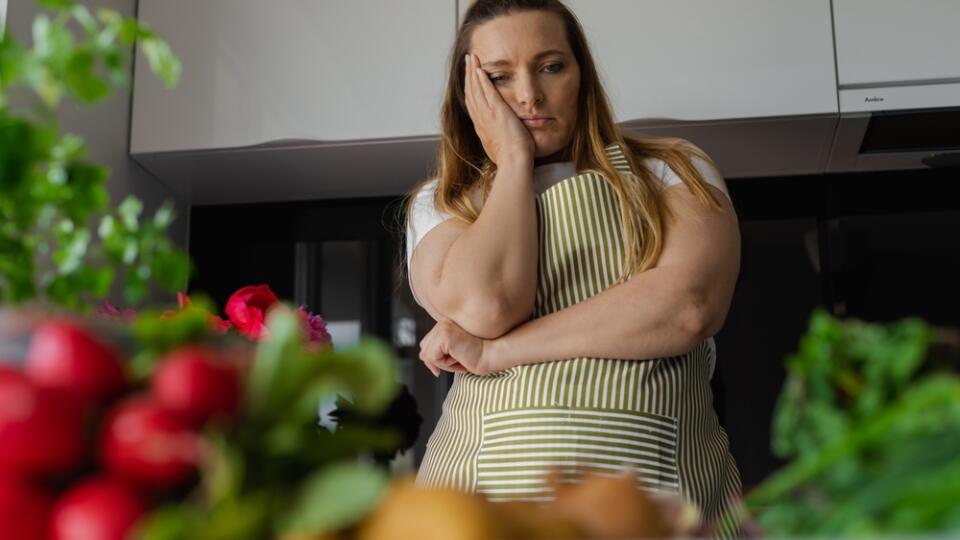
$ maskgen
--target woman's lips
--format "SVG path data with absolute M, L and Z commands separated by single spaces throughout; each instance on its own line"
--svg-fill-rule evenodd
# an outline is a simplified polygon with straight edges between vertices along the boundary
M 550 118 L 537 118 L 533 119 L 521 119 L 524 124 L 528 127 L 533 128 L 540 128 L 545 126 L 548 122 L 553 120 Z

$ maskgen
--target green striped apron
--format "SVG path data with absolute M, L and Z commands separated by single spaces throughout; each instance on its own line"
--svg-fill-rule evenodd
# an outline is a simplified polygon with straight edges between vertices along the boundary
M 697 505 L 709 522 L 722 515 L 740 495 L 740 477 L 713 408 L 709 382 L 714 352 L 712 337 L 684 355 L 647 361 L 577 358 L 517 367 L 487 376 L 456 373 L 437 426 L 430 439 L 416 480 L 422 485 L 441 485 L 484 494 L 491 501 L 524 500 L 549 501 L 553 490 L 544 483 L 547 472 L 617 474 L 626 467 L 637 473 L 639 485 L 646 490 L 678 494 Z M 539 244 L 539 272 L 534 317 L 544 316 L 584 300 L 615 284 L 623 264 L 623 241 L 617 194 L 601 175 L 591 172 L 561 180 L 537 196 Z M 612 144 L 606 150 L 619 172 L 632 173 L 618 145 Z M 720 537 L 735 534 L 734 528 L 724 519 L 716 532 Z

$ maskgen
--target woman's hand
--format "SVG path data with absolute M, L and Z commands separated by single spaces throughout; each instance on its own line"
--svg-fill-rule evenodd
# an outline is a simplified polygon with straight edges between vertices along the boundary
M 440 370 L 455 372 L 467 372 L 477 375 L 486 375 L 502 369 L 494 365 L 484 353 L 489 351 L 489 341 L 472 335 L 450 320 L 442 320 L 421 340 L 419 357 L 435 376 L 439 374 Z
M 504 100 L 487 75 L 479 66 L 479 59 L 474 55 L 469 53 L 466 57 L 465 82 L 465 99 L 469 116 L 473 122 L 475 130 L 489 158 L 498 166 L 502 166 L 501 160 L 507 156 L 528 157 L 532 163 L 535 150 L 534 140 L 530 132 L 511 108 Z

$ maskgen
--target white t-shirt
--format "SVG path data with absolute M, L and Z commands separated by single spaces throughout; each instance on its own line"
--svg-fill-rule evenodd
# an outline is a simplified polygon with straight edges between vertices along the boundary
M 437 182 L 435 178 L 426 184 L 416 195 L 411 207 L 406 234 L 406 260 L 409 285 L 415 301 L 422 306 L 414 290 L 409 270 L 411 257 L 416 246 L 428 232 L 441 223 L 453 217 L 436 209 L 433 203 Z M 539 194 L 560 181 L 578 175 L 573 162 L 556 162 L 534 167 L 534 192 Z M 663 182 L 665 188 L 682 183 L 680 177 L 662 160 L 650 158 L 644 162 Z M 692 162 L 707 182 L 720 190 L 729 198 L 729 193 L 723 179 L 715 173 L 706 161 L 694 155 Z

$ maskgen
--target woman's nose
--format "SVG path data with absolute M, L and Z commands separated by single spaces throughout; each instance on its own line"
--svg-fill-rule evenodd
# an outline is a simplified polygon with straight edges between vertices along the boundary
M 515 97 L 520 105 L 527 106 L 536 105 L 542 102 L 544 97 L 542 90 L 534 77 L 529 75 L 520 75 L 517 80 L 517 85 L 515 88 Z

